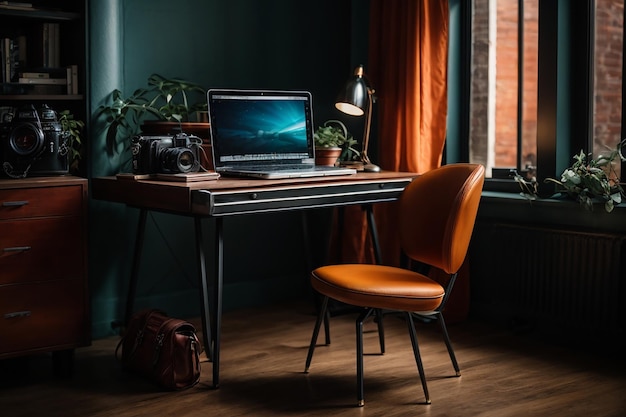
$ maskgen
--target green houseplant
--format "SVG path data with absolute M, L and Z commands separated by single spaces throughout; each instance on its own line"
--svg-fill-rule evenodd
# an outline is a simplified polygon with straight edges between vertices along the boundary
M 599 155 L 596 159 L 592 159 L 590 154 L 586 155 L 583 151 L 573 156 L 574 163 L 563 171 L 560 180 L 546 177 L 545 182 L 551 182 L 557 185 L 556 192 L 580 203 L 585 209 L 593 211 L 594 203 L 599 202 L 603 203 L 606 212 L 612 212 L 615 206 L 621 203 L 626 197 L 626 193 L 620 184 L 620 180 L 617 176 L 614 166 L 616 160 L 626 161 L 621 149 L 626 145 L 626 139 L 624 139 L 607 155 Z M 522 195 L 531 200 L 537 199 L 537 184 L 535 179 L 527 180 L 516 174 L 515 179 L 522 189 Z
M 344 123 L 338 120 L 328 120 L 314 132 L 314 139 L 316 155 L 316 164 L 321 165 L 333 165 L 338 161 L 350 161 L 359 156 L 359 152 L 353 147 L 358 143 L 348 131 Z
M 203 120 L 198 120 L 198 115 L 207 110 L 205 95 L 205 89 L 196 83 L 177 78 L 167 78 L 157 74 L 151 74 L 147 81 L 147 88 L 136 89 L 130 96 L 125 97 L 119 89 L 115 89 L 110 95 L 108 104 L 100 106 L 96 111 L 95 116 L 104 120 L 106 136 L 106 149 L 112 155 L 120 144 L 126 145 L 130 143 L 130 138 L 140 132 L 143 125 L 150 121 L 166 122 L 173 126 L 196 121 L 204 124 L 208 135 L 208 124 Z
M 74 118 L 74 115 L 68 110 L 64 110 L 58 113 L 58 121 L 60 124 L 62 130 L 68 139 L 68 158 L 70 170 L 72 172 L 77 172 L 79 163 L 81 158 L 81 151 L 82 143 L 81 136 L 85 125 L 83 121 Z

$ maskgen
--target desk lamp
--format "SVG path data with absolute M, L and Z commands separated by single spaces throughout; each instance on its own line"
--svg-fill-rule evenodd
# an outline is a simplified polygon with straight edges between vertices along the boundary
M 369 86 L 364 76 L 364 67 L 361 65 L 355 69 L 354 74 L 346 83 L 343 89 L 338 95 L 335 106 L 339 110 L 347 114 L 355 116 L 361 116 L 366 114 L 362 150 L 360 156 L 360 162 L 363 166 L 363 171 L 370 172 L 380 172 L 380 167 L 372 163 L 367 155 L 371 125 L 374 89 Z

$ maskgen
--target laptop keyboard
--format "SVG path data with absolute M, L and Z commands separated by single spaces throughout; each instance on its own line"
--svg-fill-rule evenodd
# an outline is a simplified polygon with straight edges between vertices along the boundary
M 250 166 L 239 168 L 234 168 L 238 170 L 255 171 L 274 171 L 297 170 L 311 170 L 315 168 L 315 165 L 292 165 L 278 164 L 274 165 Z

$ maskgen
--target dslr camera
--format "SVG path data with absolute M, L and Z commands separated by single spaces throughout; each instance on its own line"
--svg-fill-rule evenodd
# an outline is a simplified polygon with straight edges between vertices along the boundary
M 134 136 L 132 140 L 132 165 L 134 174 L 146 174 L 161 173 L 170 174 L 196 172 L 200 170 L 200 155 L 199 150 L 202 143 L 202 139 L 194 135 L 188 135 L 185 133 L 178 133 L 174 135 L 158 136 Z
M 3 172 L 10 177 L 17 178 L 22 178 L 28 175 L 60 175 L 67 174 L 69 170 L 68 159 L 68 138 L 57 119 L 57 113 L 46 105 L 36 109 L 33 104 L 19 109 L 14 113 L 4 113 L 0 126 L 0 140 L 2 152 L 2 164 Z

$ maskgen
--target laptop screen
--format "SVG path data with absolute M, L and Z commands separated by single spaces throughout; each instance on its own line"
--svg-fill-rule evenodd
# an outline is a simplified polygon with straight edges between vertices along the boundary
M 256 165 L 263 163 L 293 162 L 295 163 L 310 162 L 314 156 L 313 149 L 313 134 L 311 96 L 309 92 L 272 91 L 216 90 L 208 90 L 208 105 L 214 161 L 216 168 L 235 165 Z

